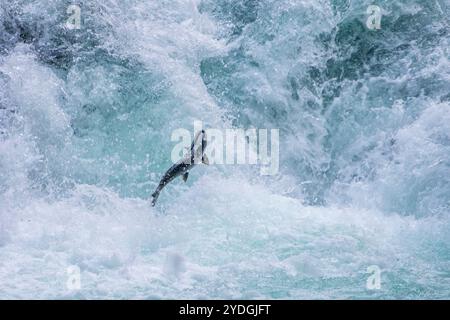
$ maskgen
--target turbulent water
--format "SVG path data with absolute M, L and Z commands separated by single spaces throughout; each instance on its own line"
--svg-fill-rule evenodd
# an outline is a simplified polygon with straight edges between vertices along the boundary
M 383 299 L 450 299 L 450 1 L 446 0 L 100 0 L 0 0 L 0 298 L 134 298 L 139 299 L 182 298 Z M 171 133 L 178 128 L 192 129 L 195 120 L 211 128 L 280 128 L 280 170 L 276 176 L 260 176 L 258 166 L 199 166 L 193 170 L 187 184 L 176 180 L 163 191 L 156 207 L 151 208 L 148 198 L 171 163 Z M 367 28 L 367 8 L 374 3 L 382 9 L 381 30 Z M 81 28 L 67 28 L 70 4 L 80 6 Z M 373 266 L 381 271 L 380 288 L 367 286 Z M 80 289 L 68 285 L 74 269 L 80 271 Z

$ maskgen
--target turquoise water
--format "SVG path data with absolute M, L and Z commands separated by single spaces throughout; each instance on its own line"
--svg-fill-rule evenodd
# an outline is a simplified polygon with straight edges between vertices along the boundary
M 77 1 L 81 9 L 81 27 L 72 31 L 64 27 L 70 0 L 4 1 L 0 2 L 0 298 L 126 298 L 149 299 L 165 298 L 402 299 L 450 299 L 450 2 L 446 0 L 357 1 L 337 0 L 265 0 Z M 280 172 L 274 176 L 260 176 L 258 166 L 201 166 L 192 171 L 188 183 L 174 182 L 164 190 L 155 209 L 147 201 L 165 170 L 171 165 L 172 131 L 179 128 L 192 129 L 195 120 L 211 128 L 280 128 Z M 373 3 L 382 8 L 381 30 L 367 29 L 367 7 Z M 371 265 L 381 269 L 381 289 L 370 290 L 366 285 Z M 81 289 L 67 288 L 68 268 L 79 267 Z

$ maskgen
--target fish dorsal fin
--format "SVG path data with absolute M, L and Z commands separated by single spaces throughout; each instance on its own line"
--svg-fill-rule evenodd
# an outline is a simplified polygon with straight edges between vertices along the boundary
M 183 181 L 186 182 L 188 178 L 189 174 L 189 172 L 185 172 L 187 173 L 183 174 L 182 179 L 183 177 Z
M 202 160 L 203 164 L 207 165 L 211 164 L 210 163 L 208 158 L 205 153 L 202 157 Z

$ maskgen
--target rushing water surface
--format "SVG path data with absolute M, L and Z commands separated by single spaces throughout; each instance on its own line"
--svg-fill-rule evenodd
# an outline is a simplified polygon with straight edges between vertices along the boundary
M 81 9 L 81 27 L 73 30 L 65 28 L 70 0 L 0 0 L 0 298 L 167 298 L 400 299 L 450 299 L 450 0 L 90 0 L 75 1 Z M 155 209 L 147 200 L 171 162 L 171 133 L 178 128 L 191 129 L 197 119 L 212 128 L 280 128 L 280 172 L 274 176 L 261 176 L 256 166 L 200 166 L 193 170 L 187 184 L 177 180 L 164 190 Z M 371 30 L 366 25 L 368 6 L 374 3 L 382 8 L 381 30 Z M 366 285 L 370 265 L 381 269 L 381 289 L 369 290 Z M 81 290 L 71 290 L 66 286 L 72 265 L 81 271 Z

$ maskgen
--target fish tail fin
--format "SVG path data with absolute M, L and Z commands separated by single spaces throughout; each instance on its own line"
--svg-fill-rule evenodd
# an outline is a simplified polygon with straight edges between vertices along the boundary
M 153 208 L 155 206 L 158 198 L 160 194 L 160 193 L 165 186 L 165 185 L 166 184 L 161 182 L 156 189 L 155 192 L 151 195 L 152 199 L 151 203 Z
M 152 199 L 151 204 L 153 208 L 155 206 L 160 193 L 159 191 L 155 191 L 152 195 Z

